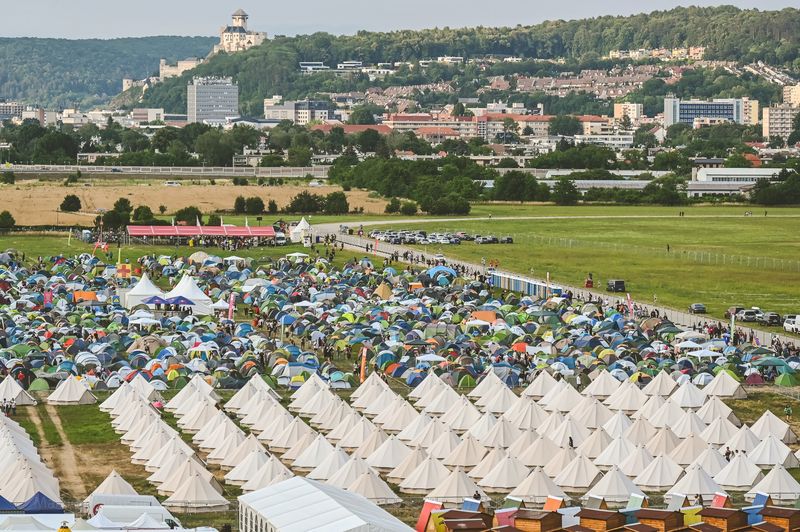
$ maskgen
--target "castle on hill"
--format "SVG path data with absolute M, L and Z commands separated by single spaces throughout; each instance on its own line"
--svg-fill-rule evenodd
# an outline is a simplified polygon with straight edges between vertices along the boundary
M 250 31 L 247 27 L 249 15 L 241 9 L 238 9 L 232 16 L 231 24 L 220 29 L 220 43 L 213 48 L 212 55 L 220 52 L 233 53 L 244 51 L 261 44 L 266 40 L 267 34 L 263 32 Z

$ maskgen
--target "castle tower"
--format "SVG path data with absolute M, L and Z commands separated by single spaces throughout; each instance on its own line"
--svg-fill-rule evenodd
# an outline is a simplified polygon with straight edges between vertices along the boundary
M 232 26 L 241 28 L 246 29 L 247 27 L 247 21 L 249 16 L 246 12 L 241 9 L 239 9 L 232 14 Z

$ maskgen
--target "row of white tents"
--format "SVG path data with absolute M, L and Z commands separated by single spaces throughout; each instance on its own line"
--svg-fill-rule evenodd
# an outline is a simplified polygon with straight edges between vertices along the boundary
M 128 291 L 124 295 L 124 306 L 129 309 L 141 305 L 151 298 L 156 297 L 167 299 L 182 297 L 187 299 L 193 303 L 190 307 L 194 315 L 209 315 L 213 313 L 213 302 L 209 296 L 205 294 L 191 275 L 185 274 L 174 288 L 166 293 L 155 285 L 149 278 L 145 272 L 139 281 Z
M 47 466 L 43 463 L 34 444 L 26 432 L 19 424 L 8 417 L 0 414 L 0 495 L 16 506 L 22 505 L 39 492 L 54 502 L 60 504 L 59 482 Z
M 128 445 L 132 453 L 131 463 L 143 465 L 150 474 L 148 481 L 156 487 L 159 494 L 167 496 L 162 505 L 172 511 L 187 513 L 221 511 L 228 509 L 229 503 L 222 494 L 222 489 L 191 446 L 184 441 L 179 433 L 162 420 L 159 412 L 151 406 L 152 396 L 159 393 L 138 375 L 131 383 L 125 383 L 100 405 L 101 410 L 108 412 L 112 418 L 112 425 L 124 444 Z M 185 390 L 200 390 L 210 402 L 217 399 L 210 386 L 199 377 L 192 380 Z M 179 424 L 188 418 L 182 410 Z M 205 437 L 215 436 L 207 431 Z M 195 416 L 193 423 L 200 423 Z

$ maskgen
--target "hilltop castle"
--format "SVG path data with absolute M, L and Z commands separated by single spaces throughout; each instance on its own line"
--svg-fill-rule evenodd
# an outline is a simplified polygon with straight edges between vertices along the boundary
M 230 25 L 222 27 L 220 31 L 220 43 L 213 48 L 212 55 L 221 52 L 232 53 L 241 52 L 261 44 L 265 41 L 267 37 L 266 33 L 250 31 L 246 28 L 249 15 L 241 9 L 239 9 L 232 14 L 232 21 Z

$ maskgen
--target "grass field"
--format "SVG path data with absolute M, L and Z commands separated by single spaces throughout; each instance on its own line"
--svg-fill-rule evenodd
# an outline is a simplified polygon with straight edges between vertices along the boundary
M 784 313 L 800 312 L 800 238 L 800 209 L 774 209 L 766 216 L 744 217 L 742 207 L 709 207 L 687 208 L 685 217 L 677 217 L 678 209 L 629 207 L 536 207 L 522 206 L 519 216 L 541 216 L 531 220 L 458 221 L 403 224 L 396 227 L 433 231 L 465 231 L 469 233 L 513 237 L 514 245 L 481 245 L 465 242 L 458 246 L 427 246 L 424 250 L 478 263 L 484 258 L 498 260 L 502 269 L 544 277 L 548 271 L 555 282 L 581 286 L 589 272 L 593 273 L 596 287 L 602 287 L 607 279 L 625 279 L 632 298 L 643 303 L 652 303 L 654 294 L 660 304 L 682 309 L 695 302 L 706 303 L 711 316 L 721 317 L 727 307 L 738 304 Z M 489 209 L 496 218 L 509 215 L 508 205 Z

